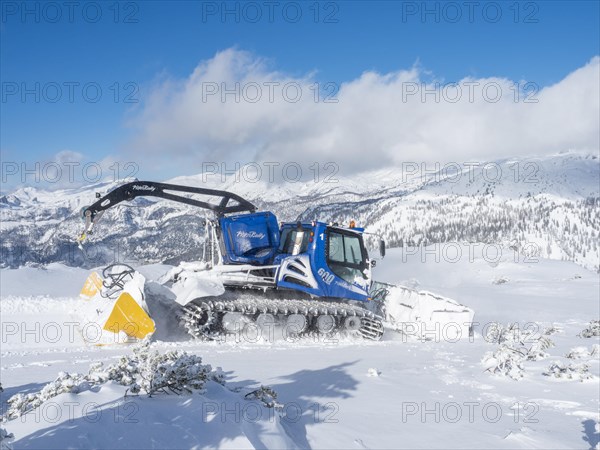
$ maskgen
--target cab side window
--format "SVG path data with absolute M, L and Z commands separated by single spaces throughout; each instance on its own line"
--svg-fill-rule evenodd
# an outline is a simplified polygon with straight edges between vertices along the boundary
M 303 229 L 301 230 L 288 228 L 283 231 L 281 238 L 279 249 L 280 253 L 293 254 L 305 253 L 308 249 L 310 231 Z
M 358 236 L 331 231 L 328 232 L 327 251 L 327 261 L 330 268 L 337 276 L 351 283 L 358 277 L 367 278 L 363 272 L 365 259 L 360 240 Z

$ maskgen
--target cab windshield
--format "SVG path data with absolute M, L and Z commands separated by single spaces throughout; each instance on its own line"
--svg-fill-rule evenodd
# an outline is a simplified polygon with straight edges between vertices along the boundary
M 360 236 L 353 233 L 344 233 L 330 230 L 328 233 L 327 250 L 327 261 L 329 266 L 334 273 L 346 281 L 352 283 L 358 276 L 366 280 L 366 275 L 362 272 L 366 266 L 366 252 L 364 251 Z

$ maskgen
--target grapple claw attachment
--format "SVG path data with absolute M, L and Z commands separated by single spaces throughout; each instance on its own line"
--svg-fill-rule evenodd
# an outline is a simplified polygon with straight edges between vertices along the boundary
M 122 264 L 114 264 L 104 269 L 101 276 L 93 271 L 86 280 L 80 294 L 84 301 L 77 311 L 80 318 L 80 329 L 84 341 L 91 344 L 101 345 L 127 343 L 145 338 L 155 332 L 155 324 L 149 315 L 144 297 L 145 278 L 130 267 Z

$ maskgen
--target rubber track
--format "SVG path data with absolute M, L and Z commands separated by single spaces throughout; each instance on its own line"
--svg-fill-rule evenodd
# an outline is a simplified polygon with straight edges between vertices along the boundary
M 346 317 L 353 316 L 361 318 L 361 325 L 358 332 L 363 338 L 374 340 L 380 340 L 383 334 L 383 325 L 380 319 L 372 312 L 360 306 L 337 301 L 328 301 L 309 299 L 297 299 L 289 300 L 241 295 L 236 298 L 226 299 L 219 297 L 207 299 L 198 299 L 184 307 L 183 321 L 185 327 L 190 334 L 197 338 L 208 337 L 221 327 L 219 322 L 223 312 L 238 312 L 248 316 L 252 316 L 262 313 L 277 315 L 303 314 L 308 317 L 309 323 L 314 323 L 316 317 L 323 315 L 333 315 L 336 320 L 336 331 L 343 331 L 343 322 Z

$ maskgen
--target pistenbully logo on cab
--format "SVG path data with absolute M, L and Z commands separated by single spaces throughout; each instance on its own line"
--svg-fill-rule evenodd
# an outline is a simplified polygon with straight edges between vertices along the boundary
M 253 238 L 262 239 L 266 236 L 265 235 L 264 233 L 258 233 L 254 231 L 246 232 L 248 231 L 237 231 L 236 236 L 239 238 L 248 238 L 255 239 Z
M 142 185 L 134 185 L 132 188 L 132 189 L 140 191 L 154 191 L 156 188 L 154 186 Z

